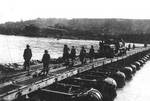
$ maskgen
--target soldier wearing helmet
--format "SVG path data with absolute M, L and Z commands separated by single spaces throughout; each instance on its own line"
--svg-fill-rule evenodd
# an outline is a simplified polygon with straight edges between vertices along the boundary
M 26 48 L 24 51 L 23 56 L 25 61 L 24 64 L 24 69 L 27 70 L 28 70 L 28 74 L 29 76 L 30 66 L 30 60 L 32 56 L 32 52 L 29 45 L 27 43 Z

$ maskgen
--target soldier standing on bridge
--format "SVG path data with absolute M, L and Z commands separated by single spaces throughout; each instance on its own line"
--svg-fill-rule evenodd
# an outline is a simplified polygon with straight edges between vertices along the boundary
M 80 53 L 79 57 L 82 64 L 85 64 L 86 62 L 86 51 L 84 47 L 85 46 L 83 46 L 80 52 Z
M 133 44 L 133 49 L 135 49 L 135 44 Z
M 47 50 L 45 50 L 44 53 L 43 58 L 42 56 L 43 68 L 42 72 L 46 75 L 48 74 L 49 70 L 50 57 L 50 55 L 49 55 Z
M 92 63 L 95 55 L 94 49 L 92 44 L 89 52 L 90 63 L 91 61 Z
M 69 65 L 69 50 L 70 50 L 66 44 L 64 45 L 63 54 L 63 58 L 65 62 L 65 65 Z
M 103 56 L 104 52 L 104 41 L 103 40 L 99 42 L 99 46 L 98 53 L 98 57 L 99 57 Z
M 74 64 L 74 63 L 76 55 L 76 51 L 74 47 L 75 46 L 72 46 L 71 53 L 70 52 L 70 56 L 72 63 L 72 67 Z
M 128 52 L 131 48 L 131 44 L 128 44 Z
M 24 64 L 24 69 L 27 70 L 28 70 L 28 74 L 29 76 L 30 66 L 30 60 L 32 56 L 32 52 L 29 45 L 27 43 L 26 48 L 24 51 L 24 52 L 23 56 L 25 61 Z

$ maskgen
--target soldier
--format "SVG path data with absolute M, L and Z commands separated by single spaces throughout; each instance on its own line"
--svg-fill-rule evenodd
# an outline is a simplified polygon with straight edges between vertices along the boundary
M 28 74 L 29 76 L 30 66 L 30 60 L 32 56 L 32 52 L 29 45 L 27 43 L 26 48 L 24 51 L 24 52 L 23 56 L 25 61 L 24 64 L 24 69 L 27 70 L 28 70 Z
M 104 41 L 100 41 L 99 44 L 99 50 L 103 50 L 104 47 L 103 46 Z
M 92 44 L 89 52 L 90 63 L 91 61 L 92 63 L 95 55 L 94 49 Z
M 76 51 L 73 45 L 71 51 L 70 56 L 72 63 L 73 66 L 74 62 L 76 55 Z
M 83 46 L 82 49 L 81 49 L 79 57 L 82 64 L 85 64 L 86 62 L 86 51 Z
M 133 44 L 133 49 L 135 49 L 135 44 Z
M 144 43 L 144 47 L 147 47 L 147 43 Z
M 131 44 L 128 44 L 128 52 L 131 48 Z
M 65 62 L 65 65 L 68 65 L 69 63 L 69 50 L 70 50 L 67 45 L 64 45 L 63 54 L 63 58 Z
M 98 54 L 98 58 L 101 58 L 99 57 L 103 56 L 104 52 L 104 41 L 100 41 L 99 44 Z M 97 56 L 97 55 L 96 54 L 96 56 Z
M 51 55 L 49 55 L 47 50 L 46 49 L 42 58 L 43 65 L 43 69 L 42 71 L 46 76 L 48 74 L 49 68 L 50 56 Z

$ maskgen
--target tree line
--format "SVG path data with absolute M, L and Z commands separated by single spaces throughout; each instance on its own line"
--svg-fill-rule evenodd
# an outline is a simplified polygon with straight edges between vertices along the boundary
M 142 43 L 146 42 L 149 43 L 150 41 L 148 38 L 149 36 L 150 38 L 150 20 L 141 20 L 121 19 L 73 19 L 69 20 L 67 19 L 54 19 L 56 18 L 45 19 L 37 18 L 39 19 L 25 21 L 13 22 L 7 22 L 3 24 L 0 24 L 0 32 L 1 34 L 12 35 L 16 35 L 34 37 L 45 37 L 62 38 L 81 39 L 85 39 L 100 40 L 106 38 L 122 37 L 125 41 L 130 42 L 135 42 Z

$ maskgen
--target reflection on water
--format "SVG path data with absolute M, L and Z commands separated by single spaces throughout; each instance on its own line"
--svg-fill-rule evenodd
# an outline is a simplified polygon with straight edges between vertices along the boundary
M 98 46 L 98 41 L 82 40 L 78 40 L 60 39 L 60 40 L 49 38 L 34 38 L 19 36 L 14 36 L 0 35 L 0 63 L 20 62 L 24 61 L 23 60 L 23 53 L 24 49 L 26 46 L 26 44 L 30 44 L 32 51 L 33 55 L 32 59 L 36 59 L 41 60 L 42 56 L 43 53 L 46 48 L 49 52 L 52 58 L 57 58 L 61 56 L 62 56 L 63 45 L 66 44 L 70 47 L 73 45 L 77 48 L 77 54 L 78 54 L 81 47 L 79 47 L 83 45 L 87 48 L 91 47 L 89 46 L 91 45 Z
M 117 91 L 117 95 L 118 94 L 116 99 L 114 100 L 117 101 L 150 101 L 150 92 L 149 94 L 150 86 L 150 61 L 146 63 L 141 70 L 136 73 L 132 80 L 128 82 L 124 88 Z

